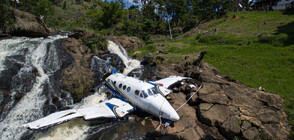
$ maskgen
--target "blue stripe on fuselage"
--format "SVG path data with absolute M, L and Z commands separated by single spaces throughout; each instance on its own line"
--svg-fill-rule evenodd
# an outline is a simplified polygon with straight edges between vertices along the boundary
M 145 112 L 151 115 L 158 117 L 160 115 L 158 114 L 157 114 L 151 111 L 146 108 L 146 109 L 138 104 L 139 103 L 137 103 L 133 101 L 134 102 L 129 101 L 133 99 L 129 99 L 131 98 L 129 97 L 124 93 L 121 91 L 113 84 L 112 83 L 111 81 L 108 83 L 106 78 L 104 86 L 105 85 L 112 93 L 113 91 L 114 96 L 119 97 L 117 98 L 121 98 L 120 99 L 132 104 L 135 109 L 139 109 L 140 111 Z M 161 118 L 164 120 L 169 120 L 167 119 Z M 157 85 L 158 91 L 159 89 Z M 113 89 L 114 87 L 116 89 Z M 163 95 L 162 92 L 161 94 Z M 112 87 L 113 85 L 113 88 Z
M 116 97 L 124 101 L 130 102 L 116 90 L 112 88 L 112 85 L 111 87 L 107 81 L 106 80 L 104 86 L 111 91 L 112 94 Z

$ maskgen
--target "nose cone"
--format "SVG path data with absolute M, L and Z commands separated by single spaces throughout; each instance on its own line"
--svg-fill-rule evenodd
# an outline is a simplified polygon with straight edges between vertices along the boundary
M 170 120 L 174 121 L 178 121 L 180 118 L 176 111 L 174 110 L 169 113 L 171 113 L 169 117 L 170 117 Z
M 178 121 L 180 118 L 178 114 L 168 101 L 165 101 L 164 104 L 163 109 L 162 107 L 163 117 L 166 117 L 164 118 L 168 119 L 172 121 Z

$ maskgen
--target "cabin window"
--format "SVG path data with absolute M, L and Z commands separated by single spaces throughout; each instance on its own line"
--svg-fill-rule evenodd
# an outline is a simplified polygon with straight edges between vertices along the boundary
M 119 84 L 119 88 L 123 87 L 122 86 L 122 84 Z
M 139 96 L 139 91 L 137 90 L 135 90 L 135 95 L 138 96 Z
M 124 85 L 123 88 L 124 91 L 126 89 L 126 85 Z
M 110 82 L 110 79 L 107 79 L 108 82 Z
M 129 87 L 128 86 L 127 91 L 130 92 L 131 88 Z
M 114 81 L 113 84 L 116 85 L 116 81 Z

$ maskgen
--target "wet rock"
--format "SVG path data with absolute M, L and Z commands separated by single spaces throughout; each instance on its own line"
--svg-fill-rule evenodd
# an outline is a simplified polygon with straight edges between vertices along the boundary
M 145 65 L 143 66 L 148 65 L 156 66 L 156 64 L 153 59 L 153 57 L 147 56 L 145 56 L 141 62 L 141 65 Z
M 106 56 L 101 58 L 103 59 L 107 61 L 108 61 L 108 65 L 110 65 L 115 68 L 116 68 L 118 72 L 122 73 L 124 69 L 125 67 L 126 69 L 126 66 L 121 58 L 116 54 L 110 53 L 112 54 L 110 54 Z
M 12 80 L 15 75 L 17 75 L 20 70 L 23 66 L 25 61 L 25 57 L 21 55 L 18 55 L 14 56 L 10 56 L 5 58 L 3 65 L 4 63 L 5 68 L 0 74 L 0 89 L 4 90 L 8 90 L 8 91 L 12 89 Z

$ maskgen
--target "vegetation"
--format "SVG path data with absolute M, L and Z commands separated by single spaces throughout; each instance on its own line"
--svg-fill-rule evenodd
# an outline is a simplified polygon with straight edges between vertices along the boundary
M 153 57 L 162 57 L 166 59 L 162 64 L 175 63 L 183 61 L 184 56 L 197 57 L 195 54 L 205 50 L 208 52 L 204 60 L 217 68 L 222 74 L 238 80 L 248 86 L 255 88 L 262 87 L 270 92 L 278 94 L 285 100 L 285 109 L 293 127 L 294 125 L 294 37 L 294 19 L 293 8 L 285 11 L 244 11 L 252 8 L 256 10 L 265 10 L 266 5 L 274 5 L 279 0 L 261 0 L 251 7 L 252 1 L 246 0 L 180 0 L 134 0 L 138 5 L 129 6 L 121 0 L 113 0 L 109 2 L 102 0 L 37 0 L 33 2 L 29 0 L 22 1 L 30 5 L 22 4 L 19 9 L 30 12 L 38 16 L 44 15 L 44 22 L 51 27 L 71 31 L 77 28 L 103 35 L 120 35 L 137 36 L 146 42 L 146 46 L 137 50 L 130 50 L 130 54 L 136 51 L 143 52 L 135 55 L 142 57 L 149 53 L 153 53 Z M 202 27 L 201 30 L 209 31 L 207 34 L 203 33 L 194 34 L 179 40 L 173 40 L 171 41 L 166 38 L 159 40 L 153 40 L 154 36 L 158 35 L 174 37 L 179 36 L 188 31 L 192 30 L 203 22 L 207 22 L 208 27 Z M 86 44 L 95 52 L 99 49 L 103 48 L 105 39 L 98 37 L 94 37 L 82 41 Z M 159 50 L 167 53 L 154 54 Z M 12 19 L 0 21 L 14 22 Z M 294 137 L 294 129 L 292 132 Z M 242 8 L 238 5 L 241 4 Z
M 90 37 L 85 40 L 82 40 L 85 45 L 89 47 L 90 47 L 90 50 L 91 48 L 92 53 L 97 54 L 98 52 L 98 50 L 107 50 L 107 43 L 106 39 L 102 36 L 98 35 L 94 35 L 93 37 Z
M 261 87 L 272 93 L 275 93 L 279 95 L 284 99 L 285 109 L 293 127 L 294 123 L 294 55 L 293 32 L 294 14 L 285 14 L 285 11 L 257 12 L 253 11 L 249 12 L 228 13 L 225 17 L 209 22 L 210 26 L 202 30 L 211 31 L 217 28 L 217 32 L 211 35 L 195 34 L 180 40 L 156 42 L 139 49 L 137 49 L 143 53 L 136 55 L 140 58 L 148 53 L 152 53 L 159 50 L 168 53 L 166 54 L 153 54 L 153 58 L 162 57 L 166 60 L 163 64 L 174 63 L 179 63 L 183 61 L 185 56 L 188 56 L 196 58 L 198 53 L 206 49 L 207 53 L 203 60 L 214 66 L 221 72 L 223 76 L 229 76 L 248 86 L 255 88 Z M 153 48 L 159 44 L 164 44 L 166 47 L 161 47 Z

